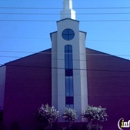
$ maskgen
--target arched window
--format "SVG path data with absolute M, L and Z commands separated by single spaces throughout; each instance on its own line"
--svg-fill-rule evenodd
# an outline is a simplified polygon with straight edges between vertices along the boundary
M 72 45 L 66 45 L 65 48 L 65 69 L 72 69 L 72 65 L 73 67 L 72 62 Z
M 73 60 L 72 49 L 72 45 L 66 45 L 64 50 L 65 54 L 65 93 L 66 99 L 65 97 L 66 102 L 65 100 L 66 104 L 66 108 L 67 107 L 73 108 L 74 107 L 74 103 L 73 99 L 74 101 L 73 95 L 74 97 L 73 88 Z

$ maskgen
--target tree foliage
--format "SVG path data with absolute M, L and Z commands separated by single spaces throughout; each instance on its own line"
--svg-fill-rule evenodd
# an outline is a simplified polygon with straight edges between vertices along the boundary
M 106 108 L 102 108 L 101 106 L 97 107 L 92 106 L 88 106 L 88 108 L 82 113 L 82 117 L 87 119 L 88 123 L 87 128 L 89 130 L 102 130 L 103 127 L 100 125 L 98 125 L 99 122 L 103 122 L 108 120 L 107 119 L 108 116 L 106 112 Z
M 45 105 L 42 104 L 40 108 L 38 110 L 39 118 L 40 116 L 41 120 L 45 120 L 45 119 L 50 123 L 51 123 L 58 119 L 59 117 L 59 111 L 56 110 L 54 106 L 52 106 L 52 107 L 47 104 Z
M 65 127 L 60 128 L 58 127 L 54 127 L 54 122 L 60 117 L 59 113 L 60 112 L 56 110 L 55 107 L 52 106 L 52 107 L 47 104 L 45 105 L 42 104 L 40 108 L 38 108 L 38 112 L 37 116 L 39 120 L 40 121 L 42 122 L 42 126 L 40 128 L 43 130 L 43 129 L 50 130 L 54 129 L 59 130 L 57 129 L 70 130 L 81 130 L 79 129 L 88 130 L 102 130 L 103 127 L 100 124 L 99 126 L 99 122 L 103 122 L 107 120 L 107 116 L 108 116 L 106 112 L 106 108 L 102 108 L 101 106 L 97 107 L 92 106 L 88 106 L 86 110 L 81 114 L 82 117 L 86 119 L 87 122 L 84 125 L 80 126 L 76 126 L 75 127 L 74 122 L 77 118 L 77 114 L 75 110 L 70 108 L 65 108 L 65 110 L 62 115 L 62 118 L 67 122 L 68 122 Z
M 62 118 L 68 122 L 72 122 L 71 121 L 73 122 L 77 119 L 77 115 L 76 111 L 70 108 L 66 108 L 62 116 Z
M 107 120 L 107 116 L 108 116 L 106 112 L 106 108 L 102 108 L 101 106 L 97 107 L 89 106 L 88 107 L 82 114 L 83 118 L 85 118 L 89 121 L 96 121 L 103 122 Z

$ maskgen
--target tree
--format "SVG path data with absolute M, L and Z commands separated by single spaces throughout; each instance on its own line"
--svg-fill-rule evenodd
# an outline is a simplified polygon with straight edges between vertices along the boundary
M 41 120 L 44 124 L 45 123 L 50 126 L 51 130 L 52 128 L 52 123 L 58 119 L 59 117 L 59 111 L 57 111 L 54 107 L 53 105 L 52 107 L 47 104 L 46 105 L 42 104 L 40 108 L 39 107 L 37 116 L 40 122 Z
M 87 126 L 89 130 L 101 130 L 102 128 L 102 126 L 98 125 L 99 122 L 103 122 L 108 120 L 107 119 L 108 116 L 106 112 L 106 108 L 102 108 L 101 106 L 97 107 L 89 106 L 88 107 L 82 114 L 82 117 L 87 119 L 88 123 L 88 126 Z
M 68 128 L 66 127 L 63 129 L 69 129 L 72 125 L 73 122 L 77 119 L 77 115 L 76 111 L 70 108 L 66 108 L 63 114 L 62 113 L 62 117 L 67 123 L 68 121 Z

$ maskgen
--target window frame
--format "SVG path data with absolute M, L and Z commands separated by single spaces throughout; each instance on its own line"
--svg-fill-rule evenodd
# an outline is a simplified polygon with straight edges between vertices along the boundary
M 73 39 L 75 36 L 75 34 L 73 30 L 69 28 L 65 29 L 62 31 L 62 37 L 63 39 L 68 41 Z

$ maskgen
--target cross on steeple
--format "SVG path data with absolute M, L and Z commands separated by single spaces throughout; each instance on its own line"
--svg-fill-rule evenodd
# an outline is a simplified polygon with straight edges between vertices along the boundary
M 60 14 L 61 15 L 61 19 L 70 18 L 75 20 L 76 19 L 76 15 L 74 14 L 76 14 L 74 10 L 73 11 L 72 0 L 64 0 L 63 3 L 63 9 Z

